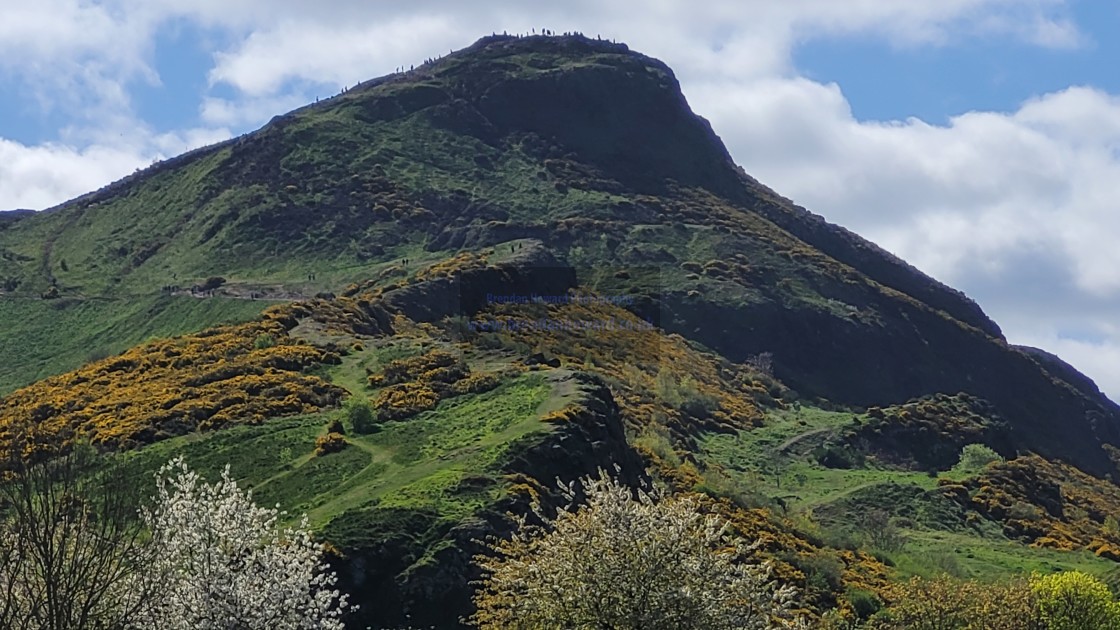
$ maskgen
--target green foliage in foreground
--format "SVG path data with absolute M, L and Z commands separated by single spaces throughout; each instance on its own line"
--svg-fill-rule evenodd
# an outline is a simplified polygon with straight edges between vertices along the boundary
M 1036 599 L 1039 616 L 1048 630 L 1080 630 L 1090 628 L 1102 630 L 1120 630 L 1120 603 L 1114 601 L 1112 594 L 1104 583 L 1091 576 L 1078 572 L 1067 572 L 1045 576 L 1034 576 L 1030 582 L 1032 593 Z
M 338 576 L 323 562 L 326 547 L 312 536 L 305 518 L 295 526 L 281 527 L 276 509 L 259 507 L 225 472 L 216 483 L 207 483 L 177 458 L 162 466 L 155 480 L 155 496 L 140 497 L 122 468 L 108 464 L 89 444 L 79 444 L 69 452 L 50 459 L 30 462 L 18 457 L 6 459 L 0 482 L 0 628 L 15 630 L 221 630 L 235 627 L 245 630 L 343 630 L 348 597 L 334 588 Z

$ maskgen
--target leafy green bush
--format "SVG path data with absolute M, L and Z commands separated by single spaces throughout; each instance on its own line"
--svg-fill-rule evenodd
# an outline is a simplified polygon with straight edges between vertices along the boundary
M 719 401 L 715 396 L 694 390 L 685 393 L 685 396 L 679 408 L 683 412 L 689 416 L 700 418 L 706 418 L 719 408 Z
M 662 369 L 657 378 L 657 396 L 666 404 L 689 416 L 700 418 L 706 418 L 719 408 L 719 400 L 711 394 L 701 391 L 695 381 L 687 377 L 678 382 L 670 372 Z
M 978 472 L 990 463 L 997 462 L 1003 462 L 1004 458 L 991 448 L 983 444 L 974 443 L 966 445 L 962 449 L 959 462 L 956 466 L 955 469 L 961 472 Z
M 222 286 L 226 283 L 226 279 L 218 276 L 214 276 L 206 279 L 199 287 L 199 291 L 210 291 L 215 290 Z
M 1021 501 L 1015 501 L 1007 510 L 1006 515 L 1008 520 L 1013 520 L 1033 522 L 1041 520 L 1045 514 L 1042 509 L 1032 504 Z
M 786 557 L 793 565 L 804 573 L 806 577 L 806 587 L 808 591 L 823 592 L 835 591 L 842 588 L 844 563 L 836 553 L 824 550 L 806 554 L 791 554 Z
M 866 619 L 880 610 L 883 606 L 882 600 L 874 593 L 866 590 L 858 589 L 853 589 L 846 594 L 846 598 L 857 616 L 861 619 Z
M 936 574 L 959 578 L 965 577 L 967 573 L 957 556 L 950 552 L 940 551 L 929 554 L 926 561 L 928 565 Z
M 377 422 L 374 410 L 368 399 L 364 396 L 355 396 L 350 398 L 344 403 L 343 408 L 344 414 L 351 426 L 354 432 L 360 434 L 368 434 L 377 431 Z
M 637 449 L 654 455 L 663 462 L 678 468 L 681 464 L 680 457 L 673 445 L 668 429 L 658 425 L 650 425 L 643 428 L 640 434 L 633 439 L 633 444 Z
M 862 467 L 866 461 L 863 454 L 847 445 L 830 444 L 815 448 L 812 453 L 814 457 L 822 466 L 835 469 L 850 469 Z
M 746 509 L 759 509 L 764 508 L 774 510 L 780 506 L 772 499 L 763 494 L 752 492 L 748 486 L 738 483 L 721 468 L 707 468 L 701 472 L 701 481 L 693 487 L 693 491 L 717 498 L 726 498 L 739 507 Z
M 889 552 L 899 552 L 906 546 L 907 539 L 886 511 L 875 509 L 867 512 L 864 516 L 862 527 L 871 548 Z
M 261 350 L 274 347 L 276 344 L 275 338 L 270 334 L 265 333 L 256 337 L 253 345 L 254 349 Z
M 844 527 L 835 526 L 823 528 L 820 533 L 820 537 L 824 546 L 836 549 L 844 549 L 852 551 L 860 549 L 861 545 L 861 540 L 851 529 Z

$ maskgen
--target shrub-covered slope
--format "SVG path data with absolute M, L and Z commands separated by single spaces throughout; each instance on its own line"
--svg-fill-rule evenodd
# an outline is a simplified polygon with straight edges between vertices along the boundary
M 614 468 L 631 484 L 648 478 L 647 468 L 677 491 L 703 490 L 704 474 L 694 465 L 683 465 L 680 454 L 705 433 L 753 429 L 788 391 L 762 373 L 691 346 L 684 338 L 641 325 L 641 319 L 616 305 L 536 304 L 518 308 L 487 302 L 484 296 L 543 290 L 550 295 L 584 295 L 570 268 L 558 267 L 539 243 L 528 241 L 505 261 L 495 248 L 443 261 L 413 274 L 346 291 L 351 295 L 269 308 L 257 321 L 146 344 L 19 390 L 3 399 L 0 440 L 34 455 L 84 437 L 109 450 L 128 449 L 124 456 L 142 480 L 172 453 L 183 452 L 199 469 L 216 473 L 227 461 L 261 501 L 309 514 L 325 538 L 338 548 L 346 586 L 365 607 L 365 623 L 451 623 L 469 612 L 470 581 L 479 575 L 469 561 L 484 537 L 509 531 L 508 511 L 524 511 L 531 499 L 555 503 L 555 482 Z M 733 490 L 710 490 L 706 507 L 729 516 L 744 535 L 763 537 L 765 554 L 775 559 L 782 579 L 806 583 L 805 569 L 820 559 L 828 564 L 831 579 L 808 587 L 808 602 L 819 609 L 836 606 L 847 586 L 876 589 L 884 584 L 885 568 L 865 554 L 829 549 L 825 542 L 802 533 L 766 507 L 741 501 Z M 373 425 L 360 427 L 334 406 L 341 396 L 373 403 Z M 516 328 L 542 321 L 613 322 L 618 330 Z M 478 330 L 481 323 L 506 322 L 506 328 Z

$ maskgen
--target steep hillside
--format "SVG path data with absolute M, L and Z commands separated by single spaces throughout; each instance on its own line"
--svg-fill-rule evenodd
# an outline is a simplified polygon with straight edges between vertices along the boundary
M 738 362 L 761 352 L 773 353 L 775 374 L 805 395 L 861 406 L 897 403 L 931 393 L 964 391 L 991 401 L 1012 422 L 1019 444 L 1101 475 L 1116 467 L 1100 443 L 1120 441 L 1120 409 L 1041 358 L 1009 346 L 974 303 L 857 237 L 786 201 L 740 172 L 706 122 L 690 112 L 668 67 L 619 45 L 573 37 L 516 39 L 495 37 L 413 71 L 368 82 L 327 100 L 277 118 L 258 132 L 169 161 L 41 215 L 18 221 L 0 232 L 0 274 L 13 294 L 91 298 L 181 290 L 218 275 L 227 281 L 221 291 L 236 296 L 309 295 L 377 274 L 396 261 L 421 262 L 517 238 L 538 237 L 572 265 L 603 271 L 613 266 L 653 266 L 661 269 L 660 288 L 637 307 L 659 313 L 667 331 L 684 334 Z M 18 365 L 23 352 L 14 343 L 3 358 Z M 609 291 L 612 275 L 590 282 Z
M 1104 476 L 1120 474 L 1120 410 L 1085 377 L 1053 355 L 1010 345 L 975 303 L 872 244 L 779 196 L 738 169 L 707 122 L 691 112 L 669 67 L 617 44 L 576 37 L 485 38 L 469 48 L 275 118 L 257 132 L 167 161 L 49 211 L 0 222 L 0 443 L 47 451 L 84 434 L 149 471 L 172 451 L 183 451 L 213 470 L 229 459 L 239 477 L 290 510 L 305 511 L 342 551 L 347 585 L 366 606 L 366 623 L 450 623 L 469 609 L 472 540 L 510 527 L 504 514 L 548 493 L 554 483 L 618 463 L 630 483 L 649 477 L 677 491 L 702 493 L 743 532 L 763 538 L 783 577 L 804 587 L 812 610 L 843 606 L 852 590 L 879 591 L 889 576 L 931 572 L 931 558 L 951 558 L 961 572 L 987 576 L 1044 566 L 1066 566 L 1108 575 L 1119 541 L 1098 517 L 1119 499 Z M 345 398 L 370 399 L 380 430 L 326 438 Z M 909 549 L 885 551 L 861 539 L 868 510 L 883 510 L 908 533 Z M 962 447 L 986 443 L 1008 461 L 984 472 L 955 467 Z

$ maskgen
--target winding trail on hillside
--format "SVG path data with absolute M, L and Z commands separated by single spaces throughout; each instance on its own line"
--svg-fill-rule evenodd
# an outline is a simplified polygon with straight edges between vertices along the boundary
M 779 452 L 787 452 L 791 447 L 804 439 L 817 435 L 834 431 L 834 427 L 824 427 L 807 431 L 792 437 L 777 446 L 776 450 Z

